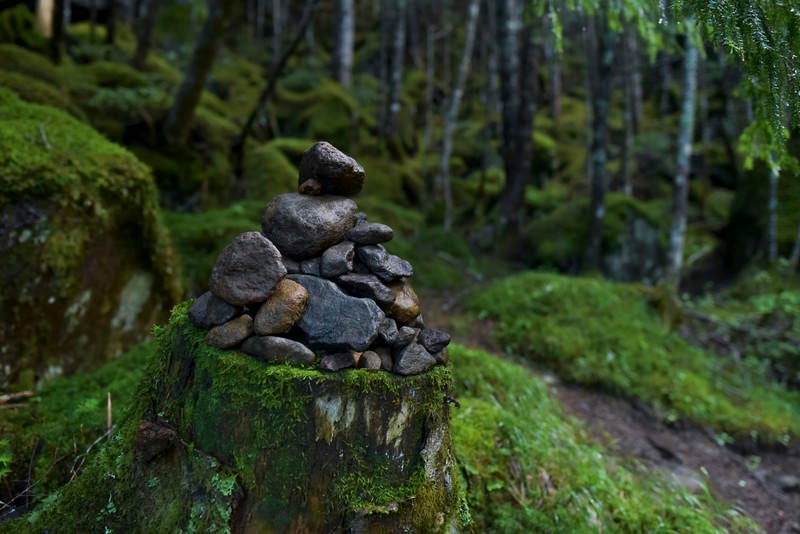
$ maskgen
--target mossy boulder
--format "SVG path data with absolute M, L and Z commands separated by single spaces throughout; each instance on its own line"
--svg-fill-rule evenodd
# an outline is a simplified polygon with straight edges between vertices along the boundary
M 120 532 L 324 532 L 348 530 L 370 532 L 442 532 L 457 529 L 464 504 L 460 499 L 449 434 L 449 416 L 444 394 L 452 381 L 449 369 L 442 367 L 424 375 L 406 378 L 377 371 L 359 370 L 331 373 L 308 368 L 264 363 L 240 352 L 215 350 L 205 343 L 205 331 L 193 327 L 187 317 L 188 303 L 176 307 L 169 325 L 158 333 L 159 359 L 150 370 L 138 402 L 109 442 L 78 479 L 53 494 L 28 516 L 11 525 L 20 532 L 58 529 L 62 532 L 95 532 L 109 529 Z
M 59 110 L 23 102 L 11 91 L 0 89 L 0 242 L 4 259 L 0 275 L 0 308 L 3 312 L 0 330 L 0 360 L 4 369 L 3 384 L 13 382 L 21 370 L 34 370 L 40 377 L 88 368 L 119 355 L 123 349 L 148 332 L 150 325 L 181 297 L 179 271 L 170 241 L 159 217 L 156 189 L 148 169 L 124 149 L 103 139 L 96 131 Z

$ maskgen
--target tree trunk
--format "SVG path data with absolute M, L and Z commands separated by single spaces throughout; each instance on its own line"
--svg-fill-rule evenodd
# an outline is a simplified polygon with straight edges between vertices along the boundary
M 52 37 L 53 15 L 54 15 L 55 5 L 53 0 L 38 0 L 36 7 L 36 30 L 45 37 Z
M 586 269 L 600 271 L 602 268 L 602 244 L 605 209 L 607 150 L 608 136 L 608 112 L 610 103 L 614 46 L 614 35 L 603 15 L 599 14 L 590 18 L 588 25 L 591 51 L 589 61 L 589 81 L 593 114 L 592 125 L 592 141 L 590 149 L 590 158 L 592 170 L 590 185 L 590 224 L 586 254 Z
M 459 108 L 462 97 L 467 76 L 469 72 L 475 37 L 480 0 L 471 0 L 468 8 L 469 12 L 467 26 L 467 32 L 462 56 L 457 75 L 456 82 L 449 104 L 448 110 L 444 122 L 443 145 L 439 167 L 440 176 L 438 181 L 438 186 L 442 190 L 444 198 L 444 228 L 447 232 L 452 228 L 453 212 L 452 185 L 451 185 L 449 164 L 452 151 L 452 145 Z
M 97 2 L 100 0 L 89 0 L 89 26 L 90 30 L 89 35 L 89 39 L 92 44 L 96 43 L 97 39 L 96 38 L 97 12 Z
M 774 160 L 774 155 L 771 155 L 769 165 L 770 168 L 768 180 L 769 185 L 767 213 L 768 217 L 767 226 L 767 253 L 769 264 L 776 264 L 778 257 L 778 202 L 779 170 Z
M 404 71 L 406 12 L 407 0 L 391 0 L 393 13 L 391 36 L 391 48 L 388 54 L 389 60 L 387 71 L 387 85 L 388 89 L 384 114 L 384 121 L 382 129 L 382 137 L 386 139 L 394 135 L 397 129 L 397 120 L 401 105 L 400 101 L 402 88 L 402 80 Z
M 64 0 L 54 0 L 52 16 L 52 32 L 49 50 L 51 59 L 56 66 L 61 63 L 64 38 L 65 17 L 65 9 Z
M 310 25 L 314 12 L 319 0 L 307 0 L 302 17 L 293 40 L 275 64 L 255 107 L 248 117 L 237 138 L 232 144 L 229 156 L 235 179 L 234 189 L 236 198 L 242 198 L 246 193 L 243 183 L 239 180 L 243 174 L 245 150 L 246 141 L 251 132 L 256 120 L 263 112 L 264 108 L 274 93 L 277 82 L 284 70 L 289 59 L 299 45 Z
M 207 78 L 215 59 L 223 38 L 227 23 L 232 17 L 238 2 L 227 0 L 210 0 L 207 19 L 196 44 L 192 59 L 174 102 L 167 115 L 164 125 L 164 138 L 169 146 L 179 145 L 185 141 L 191 121 L 201 97 Z
M 145 12 L 137 28 L 137 42 L 135 51 L 131 63 L 133 67 L 140 70 L 145 67 L 147 56 L 152 45 L 152 37 L 157 19 L 158 13 L 164 0 L 150 0 L 145 3 L 144 8 Z
M 117 0 L 108 0 L 106 5 L 107 9 L 106 34 L 105 43 L 109 45 L 115 44 L 117 16 L 118 7 Z
M 560 119 L 561 107 L 562 76 L 560 51 L 556 49 L 556 37 L 552 21 L 548 28 L 548 34 L 545 40 L 545 60 L 549 74 L 550 100 L 549 104 L 550 116 L 557 126 Z
M 334 78 L 344 86 L 349 86 L 351 82 L 353 62 L 355 27 L 355 11 L 354 0 L 338 0 L 337 5 L 337 12 L 335 33 L 336 41 L 334 53 L 332 55 L 332 69 Z
M 695 23 L 691 19 L 686 22 L 687 31 L 684 70 L 684 78 L 683 99 L 680 120 L 678 144 L 677 172 L 675 178 L 674 201 L 670 234 L 670 243 L 666 273 L 666 281 L 669 287 L 677 292 L 679 286 L 683 259 L 688 200 L 688 187 L 695 118 L 695 105 L 696 97 L 698 52 L 691 35 Z
M 521 221 L 522 201 L 521 194 L 524 190 L 527 178 L 521 166 L 521 155 L 516 152 L 519 135 L 521 106 L 522 100 L 520 76 L 520 29 L 522 25 L 521 10 L 516 0 L 498 0 L 497 5 L 497 21 L 499 58 L 500 96 L 502 108 L 502 130 L 501 149 L 506 177 L 506 182 L 500 201 L 500 225 L 513 230 L 517 230 Z
M 795 273 L 798 269 L 798 265 L 800 265 L 800 224 L 798 227 L 795 243 L 789 260 L 789 273 Z
M 639 38 L 638 34 L 635 30 L 627 31 L 626 50 L 630 62 L 629 67 L 632 73 L 631 76 L 632 119 L 635 133 L 639 132 L 641 128 L 643 101 L 643 92 L 641 66 L 641 62 L 639 48 Z
M 634 193 L 632 178 L 632 171 L 631 167 L 634 156 L 634 140 L 636 128 L 635 107 L 634 72 L 627 72 L 622 81 L 623 87 L 623 127 L 624 133 L 623 148 L 621 158 L 621 181 L 625 195 L 632 198 Z M 625 38 L 625 46 L 622 47 L 623 65 L 633 65 L 631 49 L 627 45 L 630 40 L 630 31 Z
M 422 152 L 426 152 L 431 148 L 432 136 L 434 108 L 435 59 L 435 26 L 431 24 L 426 26 L 426 64 L 425 68 L 426 76 L 425 99 L 425 120 L 421 150 Z
M 668 115 L 671 111 L 671 96 L 670 94 L 672 82 L 672 58 L 668 52 L 663 51 L 658 53 L 658 59 L 660 78 L 659 105 L 659 112 L 661 117 Z
M 272 0 L 272 39 L 271 43 L 272 49 L 272 65 L 275 66 L 279 59 L 281 53 L 283 19 L 280 0 Z

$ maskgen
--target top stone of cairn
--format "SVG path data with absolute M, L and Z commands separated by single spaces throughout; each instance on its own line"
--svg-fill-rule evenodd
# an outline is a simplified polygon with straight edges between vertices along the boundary
M 304 152 L 299 167 L 299 192 L 303 194 L 316 195 L 329 195 L 352 196 L 358 194 L 363 186 L 365 174 L 363 167 L 353 158 L 345 154 L 327 142 L 321 141 L 316 143 Z

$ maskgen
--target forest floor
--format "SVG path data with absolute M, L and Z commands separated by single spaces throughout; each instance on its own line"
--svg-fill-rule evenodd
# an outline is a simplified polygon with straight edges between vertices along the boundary
M 800 534 L 800 446 L 796 443 L 788 448 L 779 447 L 738 450 L 727 444 L 710 430 L 687 422 L 667 424 L 648 407 L 634 399 L 626 399 L 563 382 L 550 373 L 543 371 L 538 373 L 550 386 L 552 392 L 561 402 L 567 414 L 581 421 L 589 436 L 600 443 L 624 461 L 633 462 L 649 470 L 659 472 L 694 491 L 705 491 L 706 484 L 716 497 L 734 506 L 759 523 L 768 534 Z M 460 294 L 421 291 L 420 297 L 424 307 L 426 324 L 451 332 L 454 341 L 468 347 L 478 348 L 502 358 L 504 353 L 493 340 L 491 320 L 469 320 L 460 308 Z

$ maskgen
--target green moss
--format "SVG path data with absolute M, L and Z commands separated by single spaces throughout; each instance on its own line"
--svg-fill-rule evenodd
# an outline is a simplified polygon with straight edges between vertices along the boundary
M 17 46 L 9 44 L 0 44 L 0 68 L 5 71 L 10 71 L 19 73 L 48 83 L 56 87 L 63 86 L 63 81 L 61 75 L 57 68 L 44 56 Z
M 648 301 L 652 292 L 639 286 L 616 284 L 593 279 L 567 277 L 527 272 L 493 284 L 470 299 L 469 306 L 476 313 L 496 320 L 496 336 L 501 345 L 530 361 L 553 369 L 566 378 L 580 384 L 599 386 L 613 392 L 642 399 L 656 408 L 666 419 L 687 418 L 743 440 L 749 439 L 767 443 L 786 442 L 793 436 L 800 436 L 800 423 L 794 415 L 800 407 L 800 396 L 770 382 L 745 375 L 729 358 L 719 358 L 694 347 L 663 323 Z
M 258 64 L 224 50 L 215 62 L 210 76 L 212 89 L 217 93 L 224 104 L 226 115 L 233 119 L 243 120 L 252 112 L 256 105 L 260 94 L 265 85 L 263 70 Z
M 65 110 L 78 119 L 85 120 L 85 115 L 78 107 L 73 104 L 70 98 L 65 92 L 54 87 L 48 83 L 26 75 L 10 71 L 2 71 L 0 74 L 0 87 L 5 87 L 15 92 L 23 99 L 29 102 L 46 105 Z
M 43 313 L 58 309 L 77 310 L 73 318 L 80 324 L 84 308 L 68 301 L 77 297 L 79 281 L 88 279 L 80 268 L 85 262 L 103 259 L 113 246 L 106 241 L 111 235 L 119 237 L 114 254 L 130 251 L 127 239 L 136 242 L 129 259 L 155 275 L 155 290 L 167 300 L 178 301 L 181 291 L 177 260 L 159 214 L 157 192 L 148 169 L 122 148 L 107 141 L 89 127 L 57 109 L 23 102 L 11 91 L 0 89 L 0 189 L 0 210 L 7 213 L 22 206 L 36 214 L 32 222 L 22 222 L 20 229 L 9 229 L 4 237 L 17 241 L 9 265 L 21 271 L 5 270 L 0 289 L 0 297 L 12 320 L 3 342 L 6 347 L 16 344 L 13 374 L 48 356 L 59 356 L 48 344 L 58 343 L 65 356 L 69 353 L 68 342 L 79 343 L 67 316 L 66 331 L 53 330 L 65 326 L 54 319 L 37 322 L 26 318 L 30 307 L 44 307 Z M 110 278 L 125 272 L 121 271 L 108 273 Z M 111 293 L 121 288 L 104 287 Z M 98 312 L 113 315 L 113 309 Z M 87 353 L 81 360 L 92 361 Z M 56 342 L 59 334 L 66 337 Z M 102 299 L 108 295 L 94 295 Z
M 566 418 L 543 381 L 524 368 L 498 359 L 483 352 L 455 345 L 450 348 L 455 378 L 454 394 L 462 406 L 453 412 L 452 431 L 456 455 L 466 481 L 472 532 L 685 532 L 757 532 L 757 526 L 734 511 L 713 500 L 709 493 L 696 495 L 622 462 L 589 441 L 573 420 Z
M 47 47 L 47 39 L 36 30 L 36 21 L 34 16 L 23 3 L 10 8 L 4 8 L 0 14 L 0 43 L 9 43 L 17 45 L 33 50 L 45 52 Z
M 97 86 L 114 88 L 119 87 L 134 88 L 141 87 L 151 84 L 146 75 L 125 64 L 108 61 L 97 61 L 92 63 L 75 67 L 81 75 L 90 78 Z
M 543 206 L 558 206 L 553 210 L 539 215 L 526 225 L 524 233 L 527 239 L 522 258 L 528 263 L 567 270 L 572 269 L 582 261 L 589 229 L 589 200 L 585 197 L 566 202 L 554 202 L 543 194 L 534 195 L 528 194 L 528 200 Z M 604 227 L 603 232 L 603 250 L 607 252 L 618 247 L 618 238 L 624 231 L 633 217 L 641 218 L 657 230 L 661 237 L 662 246 L 666 246 L 668 213 L 668 204 L 660 200 L 645 202 L 630 198 L 618 193 L 613 193 L 606 196 Z M 562 189 L 554 185 L 553 197 L 558 198 Z
M 243 180 L 249 197 L 267 200 L 279 194 L 297 191 L 298 173 L 295 162 L 299 162 L 297 151 L 298 145 L 303 147 L 300 153 L 312 145 L 313 141 L 279 138 L 246 151 L 245 155 Z

